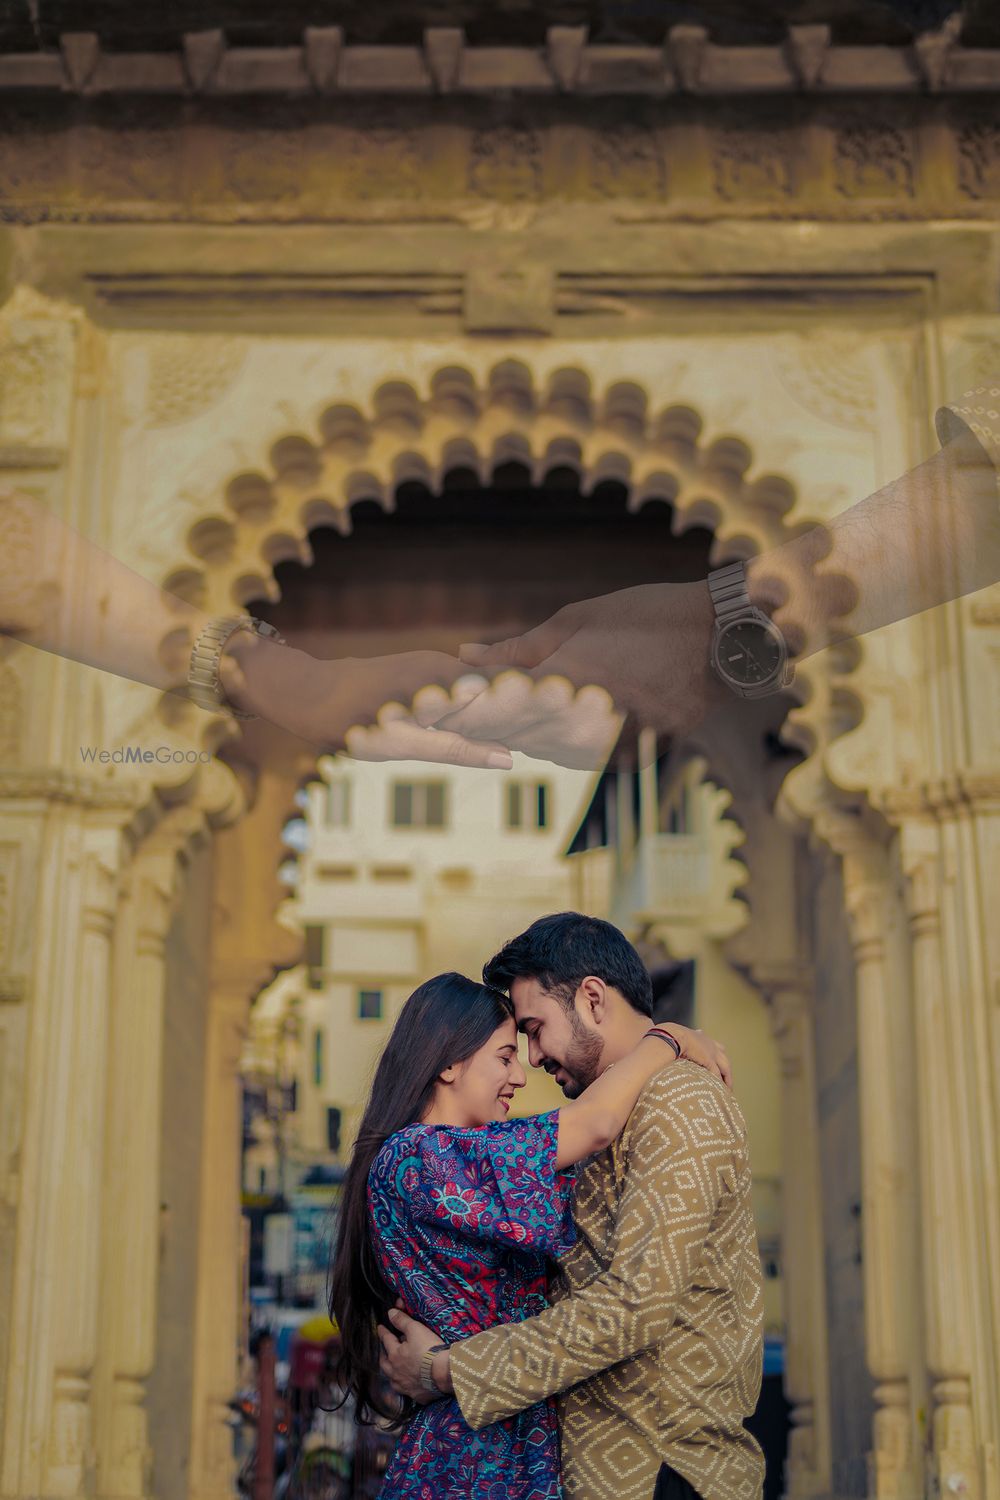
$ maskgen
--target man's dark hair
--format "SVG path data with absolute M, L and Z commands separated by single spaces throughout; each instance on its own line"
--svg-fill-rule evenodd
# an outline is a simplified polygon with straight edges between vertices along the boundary
M 484 983 L 507 994 L 516 979 L 534 979 L 569 1009 L 582 979 L 591 974 L 618 990 L 633 1008 L 644 1015 L 652 1016 L 652 987 L 650 977 L 635 948 L 620 930 L 607 921 L 573 912 L 563 912 L 539 918 L 523 933 L 507 942 L 483 968 Z

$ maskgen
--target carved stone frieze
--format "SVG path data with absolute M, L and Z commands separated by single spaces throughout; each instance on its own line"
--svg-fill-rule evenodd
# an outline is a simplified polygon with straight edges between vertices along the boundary
M 416 133 L 405 129 L 377 124 L 366 130 L 355 129 L 348 132 L 340 145 L 343 152 L 344 190 L 353 197 L 367 201 L 383 198 L 391 200 L 413 200 L 422 196 L 424 189 L 421 179 L 421 160 Z
M 543 183 L 542 168 L 542 140 L 537 131 L 509 126 L 503 126 L 497 129 L 481 129 L 472 138 L 469 166 L 468 187 L 474 195 L 506 201 L 531 200 L 541 197 Z
M 737 114 L 725 107 L 687 118 L 658 101 L 645 101 L 641 118 L 625 117 L 618 106 L 595 100 L 585 116 L 555 120 L 534 101 L 487 124 L 427 116 L 418 102 L 375 110 L 365 101 L 330 118 L 261 113 L 240 120 L 166 114 L 154 121 L 73 122 L 43 131 L 0 109 L 0 220 L 11 222 L 364 222 L 415 214 L 422 220 L 448 221 L 478 205 L 545 205 L 546 199 L 606 205 L 617 214 L 642 203 L 677 218 L 729 215 L 735 203 L 782 218 L 846 220 L 990 217 L 1000 175 L 996 125 L 971 112 L 943 123 L 929 115 L 916 117 L 883 100 L 870 120 L 826 103 L 790 122 L 755 98 Z
M 71 323 L 55 318 L 18 317 L 15 312 L 5 310 L 7 316 L 0 316 L 0 453 L 8 464 L 19 456 L 23 465 L 42 466 L 60 462 L 68 443 L 74 359 L 74 329 Z
M 1000 126 L 995 121 L 971 123 L 960 129 L 957 139 L 959 165 L 958 176 L 962 190 L 971 198 L 996 202 L 1000 197 Z
M 721 198 L 729 201 L 743 199 L 758 202 L 788 199 L 794 189 L 791 165 L 791 144 L 786 131 L 730 128 L 716 132 L 713 144 L 713 161 L 716 189 Z
M 838 192 L 848 198 L 880 198 L 901 196 L 912 197 L 915 189 L 915 172 L 912 143 L 908 134 L 899 128 L 859 123 L 838 131 L 835 144 L 835 179 Z
M 662 197 L 666 187 L 666 170 L 660 142 L 655 132 L 620 127 L 609 131 L 590 133 L 589 183 L 591 187 L 600 197 L 648 199 Z

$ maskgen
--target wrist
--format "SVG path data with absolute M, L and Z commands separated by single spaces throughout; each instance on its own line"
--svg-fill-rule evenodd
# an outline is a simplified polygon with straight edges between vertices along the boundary
M 747 589 L 752 604 L 763 612 L 782 633 L 791 659 L 800 659 L 818 648 L 820 640 L 819 595 L 814 579 L 804 575 L 803 568 L 811 565 L 800 538 L 800 545 L 786 543 L 782 547 L 749 559 L 744 566 Z
M 766 571 L 767 566 L 765 557 L 758 555 L 744 562 L 744 574 L 748 596 L 752 605 L 761 610 L 772 620 L 783 600 L 784 592 L 776 577 Z
M 451 1377 L 450 1362 L 450 1353 L 447 1349 L 435 1354 L 431 1366 L 431 1379 L 442 1395 L 453 1394 L 454 1388 Z
M 279 704 L 287 704 L 290 692 L 303 706 L 313 702 L 309 675 L 315 659 L 307 653 L 287 645 L 282 645 L 255 632 L 240 630 L 233 633 L 224 645 L 219 662 L 219 680 L 227 700 L 234 708 L 275 722 L 275 712 Z
M 683 1045 L 681 1039 L 675 1036 L 672 1030 L 665 1024 L 651 1026 L 644 1035 L 643 1039 L 669 1049 L 673 1054 L 674 1060 L 679 1060 L 683 1055 Z
M 228 703 L 242 712 L 260 713 L 261 660 L 262 654 L 277 649 L 274 644 L 255 632 L 238 630 L 233 632 L 223 646 L 219 658 L 219 681 Z

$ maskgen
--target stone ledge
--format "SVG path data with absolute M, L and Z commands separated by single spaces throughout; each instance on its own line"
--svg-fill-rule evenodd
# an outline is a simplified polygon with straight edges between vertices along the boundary
M 229 47 L 221 30 L 186 34 L 178 52 L 106 52 L 96 32 L 65 33 L 58 51 L 0 55 L 0 91 L 199 95 L 221 97 L 255 94 L 306 95 L 492 93 L 615 95 L 839 93 L 954 93 L 988 91 L 1000 86 L 1000 49 L 961 47 L 948 27 L 916 37 L 912 45 L 830 45 L 828 27 L 792 26 L 782 44 L 730 46 L 713 44 L 704 27 L 682 24 L 670 27 L 661 46 L 588 43 L 581 28 L 550 26 L 545 47 L 467 45 L 461 28 L 426 28 L 423 45 L 344 45 L 340 27 L 309 29 L 299 46 Z

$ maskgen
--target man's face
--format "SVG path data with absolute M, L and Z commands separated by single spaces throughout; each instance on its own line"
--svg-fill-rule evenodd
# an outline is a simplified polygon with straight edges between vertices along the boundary
M 555 996 L 544 990 L 536 979 L 522 978 L 513 981 L 510 991 L 519 1030 L 525 1034 L 528 1042 L 529 1061 L 533 1067 L 542 1067 L 553 1076 L 568 1098 L 575 1098 L 598 1077 L 603 1045 L 599 1032 L 581 1016 L 576 1005 L 568 1008 Z

